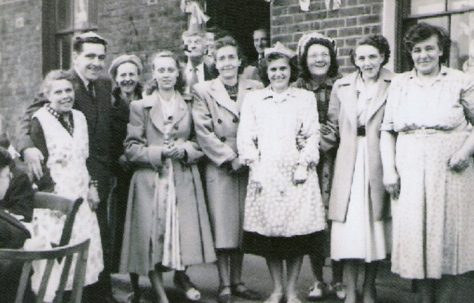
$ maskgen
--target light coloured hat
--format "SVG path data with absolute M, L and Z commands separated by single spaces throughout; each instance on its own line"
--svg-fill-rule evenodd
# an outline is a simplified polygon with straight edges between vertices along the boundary
M 125 63 L 129 62 L 134 64 L 137 66 L 138 74 L 142 74 L 143 68 L 143 66 L 139 57 L 135 55 L 131 55 L 125 54 L 118 57 L 113 60 L 109 69 L 108 72 L 112 79 L 115 79 L 117 70 L 119 66 Z
M 295 56 L 296 54 L 295 52 L 288 48 L 282 43 L 278 41 L 278 42 L 275 43 L 273 47 L 267 48 L 265 48 L 264 53 L 265 58 L 272 54 L 281 54 L 289 58 L 291 58 Z
M 302 58 L 301 57 L 308 42 L 312 39 L 320 39 L 329 41 L 330 43 L 333 47 L 337 54 L 337 52 L 336 45 L 334 40 L 331 38 L 317 32 L 311 32 L 305 34 L 299 39 L 297 47 L 297 52 L 298 58 Z

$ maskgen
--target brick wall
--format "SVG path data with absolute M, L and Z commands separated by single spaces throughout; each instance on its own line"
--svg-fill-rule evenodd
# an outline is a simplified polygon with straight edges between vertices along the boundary
M 99 6 L 99 32 L 105 36 L 109 41 L 109 45 L 107 63 L 110 63 L 112 59 L 123 53 L 132 53 L 137 55 L 142 59 L 145 66 L 146 78 L 149 75 L 148 62 L 149 57 L 156 51 L 160 49 L 166 49 L 180 52 L 182 47 L 181 34 L 186 28 L 187 20 L 186 15 L 182 13 L 179 7 L 180 0 L 103 0 L 98 2 Z
M 11 1 L 0 1 L 0 113 L 5 119 L 8 132 L 11 138 L 15 137 L 17 120 L 31 101 L 36 88 L 40 84 L 42 75 L 41 72 L 42 65 L 41 56 L 42 52 L 41 47 L 41 1 L 37 0 L 15 0 Z
M 9 135 L 14 141 L 18 130 L 18 120 L 31 102 L 40 85 L 42 78 L 42 0 L 11 0 L 0 2 L 0 113 L 5 119 Z M 181 33 L 186 29 L 187 17 L 181 11 L 179 7 L 179 0 L 97 0 L 99 13 L 98 32 L 109 41 L 107 67 L 115 56 L 125 53 L 133 53 L 141 57 L 145 64 L 146 77 L 149 76 L 147 60 L 153 52 L 159 49 L 168 49 L 177 51 L 181 49 Z
M 280 41 L 292 48 L 296 48 L 297 43 L 302 34 L 306 32 L 315 30 L 321 33 L 336 39 L 338 50 L 338 59 L 341 67 L 340 71 L 344 73 L 354 70 L 349 58 L 349 51 L 355 44 L 358 37 L 369 34 L 381 33 L 381 22 L 382 0 L 343 0 L 340 9 L 331 11 L 326 9 L 324 0 L 311 0 L 310 11 L 306 12 L 301 11 L 299 5 L 298 0 L 274 0 L 272 8 L 271 26 L 272 42 Z

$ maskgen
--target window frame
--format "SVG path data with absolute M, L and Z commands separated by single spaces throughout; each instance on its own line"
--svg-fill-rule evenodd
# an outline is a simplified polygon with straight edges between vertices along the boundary
M 448 33 L 451 37 L 452 16 L 468 13 L 474 13 L 474 7 L 463 9 L 448 9 L 449 5 L 449 0 L 443 0 L 445 3 L 443 12 L 415 14 L 410 15 L 411 0 L 401 0 L 397 2 L 396 12 L 397 16 L 396 33 L 396 68 L 397 72 L 407 71 L 408 64 L 406 62 L 406 54 L 403 44 L 403 37 L 407 29 L 418 20 L 430 18 L 443 17 L 448 17 Z
M 57 20 L 57 2 L 62 0 L 43 0 L 42 3 L 42 53 L 42 68 L 43 76 L 47 74 L 51 70 L 60 68 L 67 69 L 71 68 L 71 66 L 65 68 L 61 66 L 63 58 L 57 45 L 59 40 L 63 37 L 69 36 L 70 40 L 77 33 L 88 31 L 96 31 L 98 28 L 97 24 L 92 24 L 93 20 L 98 21 L 98 16 L 91 16 L 91 10 L 93 14 L 98 14 L 98 0 L 88 0 L 88 8 L 92 4 L 95 10 L 88 9 L 88 13 L 89 23 L 87 27 L 75 28 L 74 22 L 75 12 L 74 13 L 75 0 L 71 0 L 70 4 L 71 14 L 70 26 L 66 29 L 58 29 Z M 69 62 L 72 62 L 72 44 L 71 46 L 71 52 L 69 55 Z

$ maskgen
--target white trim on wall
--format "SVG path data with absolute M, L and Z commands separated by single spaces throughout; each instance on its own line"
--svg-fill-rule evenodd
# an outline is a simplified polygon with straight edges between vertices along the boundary
M 397 25 L 396 18 L 396 0 L 383 0 L 382 19 L 382 33 L 387 39 L 389 43 L 391 50 L 391 54 L 390 59 L 386 66 L 389 69 L 395 71 L 395 60 L 394 62 L 396 51 L 396 23 Z

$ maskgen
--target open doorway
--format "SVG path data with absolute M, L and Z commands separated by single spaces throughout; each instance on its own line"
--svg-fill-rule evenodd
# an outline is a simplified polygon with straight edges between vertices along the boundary
M 207 9 L 206 14 L 212 18 L 207 22 L 207 27 L 216 27 L 227 31 L 237 40 L 249 62 L 255 61 L 257 55 L 253 45 L 253 40 L 252 35 L 254 30 L 258 28 L 265 28 L 269 29 L 270 21 L 270 4 L 263 0 L 207 0 L 206 5 Z

